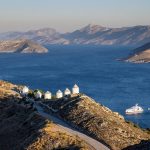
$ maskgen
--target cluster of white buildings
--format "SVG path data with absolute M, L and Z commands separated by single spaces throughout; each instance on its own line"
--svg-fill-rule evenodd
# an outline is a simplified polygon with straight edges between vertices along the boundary
M 63 98 L 61 97 L 73 94 L 78 94 L 79 92 L 79 87 L 75 84 L 72 89 L 72 91 L 70 91 L 67 87 L 63 93 L 61 90 L 58 90 L 56 93 L 56 98 Z M 44 93 L 44 99 L 52 99 L 52 93 L 50 91 L 46 91 L 48 92 Z M 29 91 L 29 88 L 26 86 L 24 86 L 22 90 L 22 94 L 25 96 L 28 95 Z M 35 94 L 35 98 L 40 99 L 38 98 L 42 98 L 42 93 L 39 91 L 38 90 Z

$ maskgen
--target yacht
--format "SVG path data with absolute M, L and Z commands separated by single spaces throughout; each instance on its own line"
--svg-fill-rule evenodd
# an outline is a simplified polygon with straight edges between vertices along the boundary
M 136 104 L 136 105 L 130 108 L 126 109 L 125 113 L 126 111 L 126 114 L 135 114 L 142 113 L 144 111 L 142 107 L 138 106 L 138 104 Z

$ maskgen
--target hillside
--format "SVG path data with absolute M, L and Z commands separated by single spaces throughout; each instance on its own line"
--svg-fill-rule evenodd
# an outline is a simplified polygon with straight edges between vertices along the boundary
M 23 150 L 53 150 L 57 149 L 74 150 L 95 150 L 89 143 L 81 138 L 75 134 L 72 133 L 70 129 L 66 130 L 67 125 L 69 125 L 83 132 L 97 140 L 113 150 L 149 150 L 150 146 L 150 132 L 139 127 L 131 122 L 124 120 L 123 116 L 122 116 L 116 112 L 112 112 L 111 110 L 104 106 L 96 102 L 91 98 L 83 94 L 75 94 L 70 97 L 66 97 L 59 99 L 55 99 L 48 101 L 42 101 L 37 105 L 41 104 L 41 105 L 45 111 L 45 115 L 50 117 L 51 119 L 44 117 L 42 110 L 41 114 L 38 109 L 29 102 L 25 100 L 20 96 L 19 91 L 22 87 L 22 86 L 15 85 L 4 81 L 0 81 L 0 150 L 9 150 L 10 146 L 12 150 L 20 149 Z M 58 119 L 64 120 L 63 129 L 58 122 L 53 122 L 55 116 Z
M 64 130 L 56 124 L 38 114 L 36 110 L 29 104 L 25 103 L 27 104 L 21 102 L 22 100 L 17 91 L 20 89 L 20 86 L 14 85 L 10 83 L 2 81 L 0 81 L 0 150 L 13 150 L 47 150 L 62 149 L 83 150 L 91 150 L 91 148 L 88 144 L 78 137 Z
M 42 29 L 32 30 L 25 32 L 11 32 L 1 33 L 0 36 L 0 40 L 8 40 L 21 39 L 21 38 L 25 39 L 29 39 L 38 43 L 43 44 L 41 45 L 50 44 L 61 44 L 63 45 L 68 44 L 68 40 L 64 39 L 61 34 L 54 29 L 50 28 L 44 28 Z
M 138 63 L 149 63 L 150 61 L 150 43 L 148 43 L 144 45 L 134 50 L 133 49 L 133 54 L 130 55 L 126 60 L 127 62 Z
M 45 48 L 39 44 L 36 43 L 31 41 L 32 40 L 21 39 L 19 40 L 6 40 L 0 41 L 0 53 L 47 53 L 48 51 L 49 50 Z
M 131 122 L 124 120 L 123 116 L 122 116 L 115 112 L 113 112 L 109 109 L 102 105 L 95 102 L 94 100 L 87 96 L 82 94 L 80 95 L 71 95 L 73 96 L 67 99 L 66 98 L 55 101 L 50 101 L 45 103 L 55 110 L 60 117 L 72 125 L 80 129 L 89 135 L 98 140 L 104 143 L 110 147 L 114 150 L 128 149 L 128 147 L 132 146 L 134 146 L 130 148 L 133 149 L 136 147 L 133 145 L 137 145 L 140 147 L 141 144 L 147 148 L 143 150 L 147 150 L 150 148 L 150 133 L 147 132 L 149 131 L 145 131 L 140 128 Z M 143 143 L 145 140 L 145 146 Z M 143 149 L 135 149 L 137 150 L 141 150 Z
M 73 44 L 83 44 L 102 45 L 111 45 L 128 46 L 134 46 L 144 44 L 150 40 L 150 26 L 135 26 L 131 27 L 113 28 L 105 27 L 97 25 L 91 25 L 91 24 L 82 28 L 71 33 L 65 34 L 65 38 L 69 40 Z
M 25 32 L 13 32 L 1 33 L 0 35 L 0 39 L 3 40 L 24 38 L 32 40 L 41 44 L 45 44 L 47 45 L 51 44 L 62 45 L 67 45 L 71 44 L 80 45 L 78 44 L 85 45 L 89 44 L 92 45 L 107 45 L 128 46 L 140 46 L 150 41 L 150 26 L 141 26 L 125 27 L 117 28 L 105 27 L 98 25 L 92 25 L 90 24 L 80 29 L 77 29 L 72 32 L 64 33 L 63 34 L 51 28 L 44 28 L 42 29 L 32 30 Z

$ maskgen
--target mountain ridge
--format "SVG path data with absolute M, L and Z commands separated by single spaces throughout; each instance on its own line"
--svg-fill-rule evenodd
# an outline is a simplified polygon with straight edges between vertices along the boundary
M 32 40 L 41 44 L 48 45 L 54 44 L 61 45 L 69 45 L 73 44 L 78 45 L 78 44 L 85 45 L 107 45 L 112 46 L 110 45 L 127 46 L 136 46 L 134 47 L 140 46 L 146 43 L 150 42 L 150 26 L 148 25 L 140 25 L 128 27 L 122 27 L 118 28 L 106 27 L 98 25 L 94 25 L 90 24 L 78 29 L 77 29 L 71 32 L 61 33 L 52 28 L 43 28 L 34 30 L 30 30 L 25 32 L 12 32 L 0 33 L 0 40 L 4 39 L 8 40 L 22 38 L 26 38 Z

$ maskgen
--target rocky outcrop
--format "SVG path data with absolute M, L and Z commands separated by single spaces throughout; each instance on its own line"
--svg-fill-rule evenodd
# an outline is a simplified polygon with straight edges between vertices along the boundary
M 134 50 L 133 50 L 132 54 L 124 61 L 135 63 L 150 63 L 150 43 L 148 43 L 144 45 L 143 46 L 138 48 Z
M 58 115 L 66 121 L 77 128 L 78 128 L 94 138 L 102 142 L 106 145 L 108 145 L 111 149 L 116 150 L 120 150 L 124 148 L 126 148 L 132 145 L 139 144 L 142 140 L 146 141 L 150 139 L 150 134 L 148 131 L 144 131 L 139 127 L 132 123 L 125 120 L 123 116 L 116 112 L 113 112 L 108 108 L 102 105 L 97 103 L 92 99 L 86 95 L 82 95 L 78 94 L 80 95 L 72 95 L 72 96 L 68 98 L 58 99 L 60 100 L 46 102 L 49 106 L 50 107 L 57 112 Z M 147 149 L 148 150 L 149 146 Z
M 48 51 L 48 49 L 36 43 L 29 40 L 23 39 L 19 39 L 21 40 L 12 40 L 0 41 L 0 53 L 47 53 Z
M 25 32 L 9 32 L 0 34 L 0 39 L 4 40 L 5 39 L 13 39 L 24 38 L 32 40 L 37 42 L 41 44 L 56 44 L 67 45 L 72 44 L 79 45 L 77 44 L 86 45 L 88 44 L 93 45 L 108 45 L 129 46 L 139 46 L 148 42 L 149 42 L 150 38 L 150 26 L 139 26 L 127 27 L 115 28 L 105 27 L 98 25 L 92 25 L 90 24 L 80 29 L 78 29 L 72 32 L 64 33 L 63 34 L 56 31 L 55 29 L 47 28 L 37 30 L 33 30 Z

